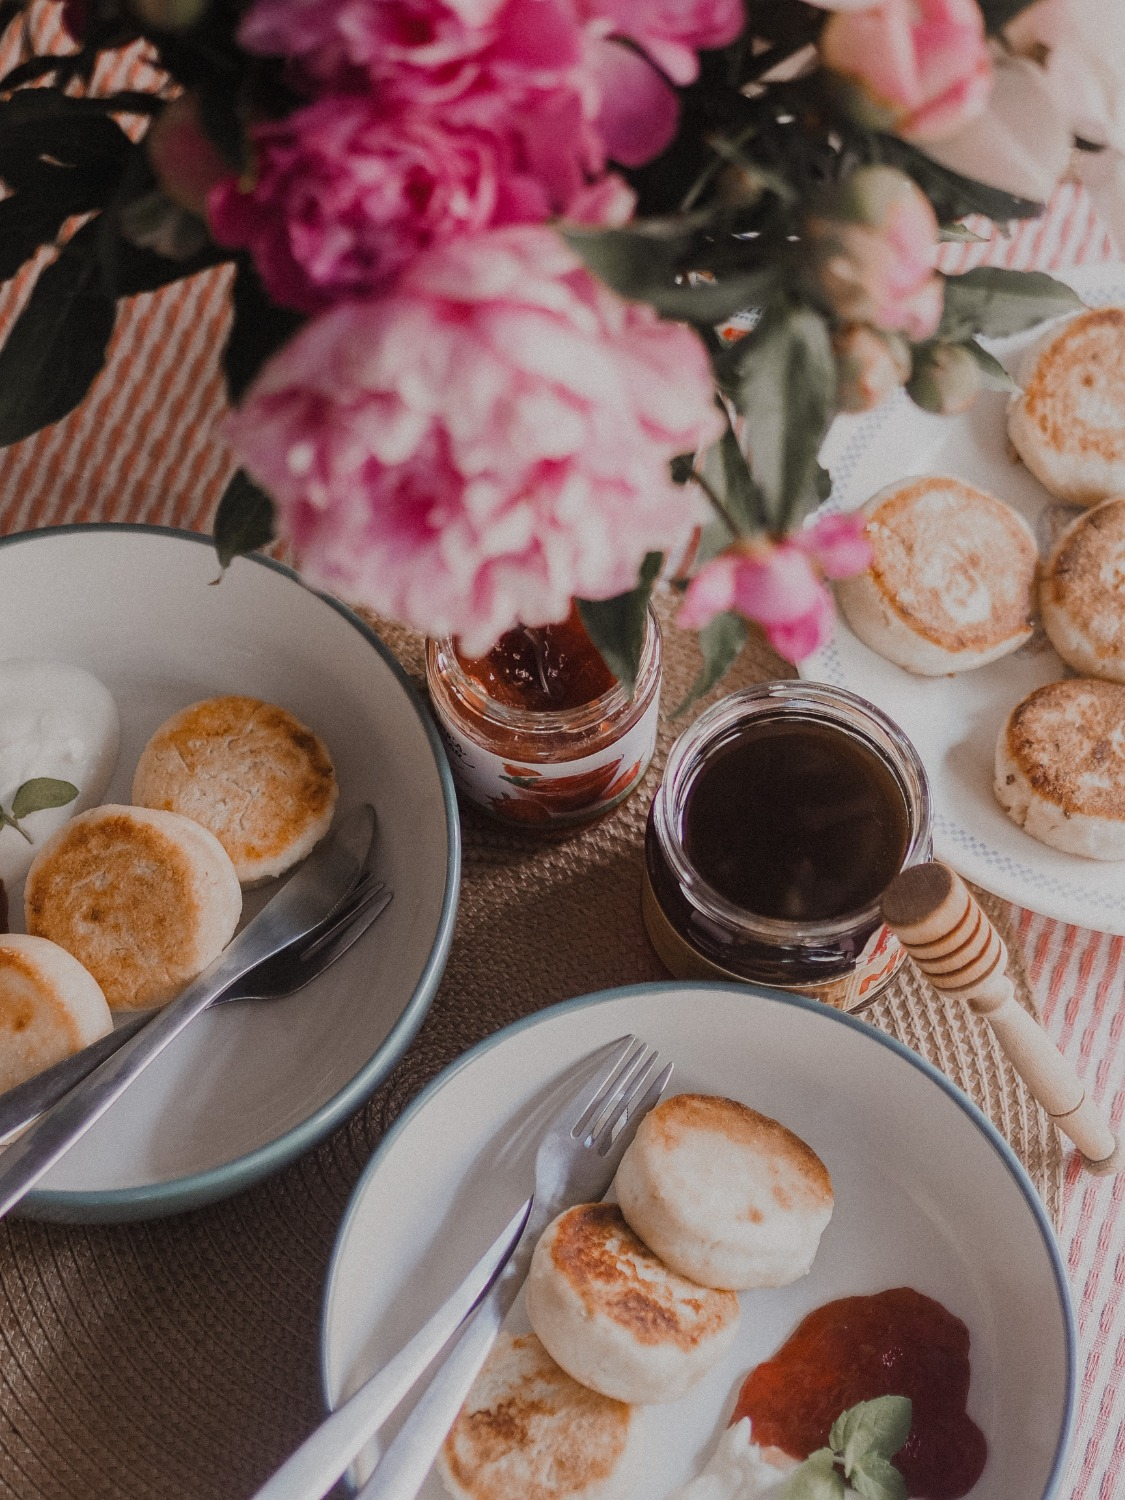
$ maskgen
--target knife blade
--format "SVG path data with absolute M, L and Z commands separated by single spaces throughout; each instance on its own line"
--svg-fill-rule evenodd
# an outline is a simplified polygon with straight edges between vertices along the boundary
M 142 1030 L 123 1045 L 0 1155 L 0 1217 L 4 1216 L 112 1104 L 147 1065 L 221 992 L 264 960 L 308 936 L 341 904 L 363 869 L 375 835 L 375 810 L 366 804 L 346 816 L 333 833 L 201 975 Z

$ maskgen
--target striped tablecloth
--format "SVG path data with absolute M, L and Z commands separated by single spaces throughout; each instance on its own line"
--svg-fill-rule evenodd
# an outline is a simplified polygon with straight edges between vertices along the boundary
M 224 401 L 218 359 L 226 329 L 228 272 L 204 273 L 161 293 L 136 297 L 120 311 L 109 363 L 79 412 L 25 442 L 0 452 L 0 533 L 84 521 L 129 521 L 207 529 L 233 466 L 219 436 Z M 1060 1237 L 1075 1301 L 1079 1332 L 1079 1409 L 1067 1476 L 1060 1493 L 1067 1500 L 1110 1500 L 1125 1494 L 1125 1175 L 1107 1181 L 1086 1176 L 1071 1157 L 1066 1176 Z M 1070 927 L 1018 909 L 1013 916 L 1046 1025 L 1120 1128 L 1125 1104 L 1125 940 Z M 1110 243 L 1082 189 L 1068 183 L 1059 190 L 1047 216 L 992 244 L 947 246 L 944 269 L 958 272 L 983 261 L 1018 267 L 1054 268 L 1114 258 Z M 101 80 L 108 88 L 135 85 L 144 64 L 128 55 L 113 64 Z M 30 273 L 0 289 L 0 328 L 15 313 L 30 286 Z M 50 44 L 59 31 L 55 7 L 40 7 L 35 20 L 39 42 Z

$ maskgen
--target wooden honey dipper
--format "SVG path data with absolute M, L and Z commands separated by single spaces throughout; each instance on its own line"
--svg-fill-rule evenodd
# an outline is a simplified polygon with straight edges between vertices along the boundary
M 882 916 L 937 992 L 964 1000 L 989 1022 L 1011 1064 L 1056 1125 L 1081 1152 L 1087 1169 L 1096 1173 L 1113 1174 L 1123 1163 L 1120 1145 L 1073 1068 L 1041 1026 L 1016 1000 L 1014 986 L 1007 974 L 1008 953 L 1004 942 L 962 880 L 942 863 L 930 862 L 908 867 L 889 885 L 882 898 Z

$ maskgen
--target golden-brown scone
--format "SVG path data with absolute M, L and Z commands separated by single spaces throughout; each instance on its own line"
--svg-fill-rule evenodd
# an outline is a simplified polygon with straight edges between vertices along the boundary
M 1082 312 L 1033 346 L 1020 369 L 1022 391 L 1013 397 L 1008 414 L 1008 433 L 1023 461 L 1050 492 L 1065 500 L 1088 506 L 1125 490 L 1125 308 L 1109 307 Z
M 533 1256 L 527 1284 L 527 1310 L 533 1328 L 556 1361 L 579 1382 L 618 1400 L 643 1404 L 676 1401 L 723 1356 L 736 1334 L 740 1313 L 737 1295 L 703 1287 L 668 1268 L 630 1229 L 616 1204 L 603 1203 L 573 1207 L 557 1217 L 542 1234 Z
M 222 696 L 193 704 L 172 716 L 156 731 L 142 753 L 133 779 L 133 804 L 177 812 L 208 828 L 226 848 L 245 888 L 278 876 L 306 856 L 330 828 L 338 790 L 332 761 L 322 740 L 284 708 L 248 697 Z
M 629 1500 L 642 1468 L 641 1412 L 634 1407 L 599 1394 L 575 1382 L 551 1358 L 534 1333 L 517 1337 L 501 1332 L 440 1452 L 437 1469 L 454 1500 Z
M 69 952 L 41 937 L 18 934 L 0 935 L 0 1091 L 10 1089 L 47 1067 L 76 1052 L 112 1029 L 112 1016 L 98 982 Z
M 1125 496 L 1107 500 L 1078 516 L 1058 537 L 1044 568 L 1040 583 L 1040 607 L 1046 632 L 1061 657 L 1081 674 L 1125 682 Z
M 961 480 L 945 475 L 904 480 L 880 491 L 864 507 L 873 560 L 866 571 L 835 585 L 840 608 L 855 634 L 878 654 L 919 675 L 940 675 L 981 667 L 1018 648 L 1032 635 L 1037 549 L 1032 530 L 1020 515 L 995 497 Z
M 98 981 L 112 1010 L 134 1009 L 167 1003 L 216 958 L 233 935 L 241 912 L 241 891 L 233 865 L 215 836 L 192 820 L 170 812 L 107 804 L 81 814 L 56 833 L 39 851 L 28 874 L 25 890 L 25 916 L 28 932 L 54 941 L 76 957 Z
M 735 1289 L 786 1285 L 808 1272 L 835 1205 L 830 1177 L 822 1161 L 802 1139 L 775 1120 L 731 1099 L 683 1093 L 663 1101 L 643 1120 L 618 1169 L 615 1181 L 618 1200 L 627 1223 L 668 1266 L 705 1286 Z
M 997 798 L 1013 821 L 1035 838 L 1062 851 L 1100 860 L 1125 860 L 1125 684 L 1081 678 L 1050 683 L 1027 696 L 1010 714 L 998 736 L 994 787 Z

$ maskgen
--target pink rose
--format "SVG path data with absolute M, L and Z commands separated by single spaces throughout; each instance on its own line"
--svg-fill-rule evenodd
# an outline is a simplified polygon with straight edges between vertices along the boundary
M 565 619 L 573 595 L 604 599 L 632 587 L 645 552 L 678 547 L 699 518 L 689 494 L 669 480 L 669 459 L 716 439 L 720 429 L 706 352 L 689 329 L 660 321 L 647 306 L 624 302 L 596 280 L 550 228 L 517 226 L 458 239 L 419 255 L 388 294 L 375 302 L 343 304 L 313 321 L 266 365 L 228 431 L 239 458 L 277 502 L 280 523 L 313 580 L 432 634 L 456 633 L 470 655 L 481 654 L 515 623 L 542 624 Z
M 814 652 L 830 640 L 834 621 L 833 603 L 822 577 L 842 577 L 864 570 L 872 555 L 863 533 L 863 517 L 828 516 L 778 543 L 766 538 L 740 540 L 701 568 L 689 585 L 677 622 L 687 629 L 702 629 L 721 613 L 733 611 L 760 625 L 774 650 L 795 663 Z
M 953 133 L 985 108 L 992 83 L 992 69 L 986 41 L 983 17 L 976 0 L 886 0 L 867 9 L 834 12 L 825 24 L 818 45 L 823 65 L 845 81 L 853 109 L 865 123 L 892 130 L 908 140 L 939 140 Z
M 934 211 L 924 193 L 905 174 L 887 166 L 861 167 L 822 198 L 818 211 L 808 220 L 806 245 L 813 279 L 835 315 L 844 322 L 868 323 L 887 331 L 901 331 L 914 341 L 927 339 L 939 324 L 943 306 L 943 286 L 935 270 L 939 226 Z
M 302 311 L 317 311 L 344 299 L 378 292 L 420 249 L 494 224 L 543 221 L 553 210 L 546 190 L 518 158 L 516 141 L 479 127 L 449 128 L 414 111 L 380 118 L 366 98 L 331 94 L 279 121 L 253 129 L 258 178 L 248 192 L 232 177 L 211 192 L 208 214 L 214 235 L 223 244 L 250 248 L 266 286 L 275 300 Z

